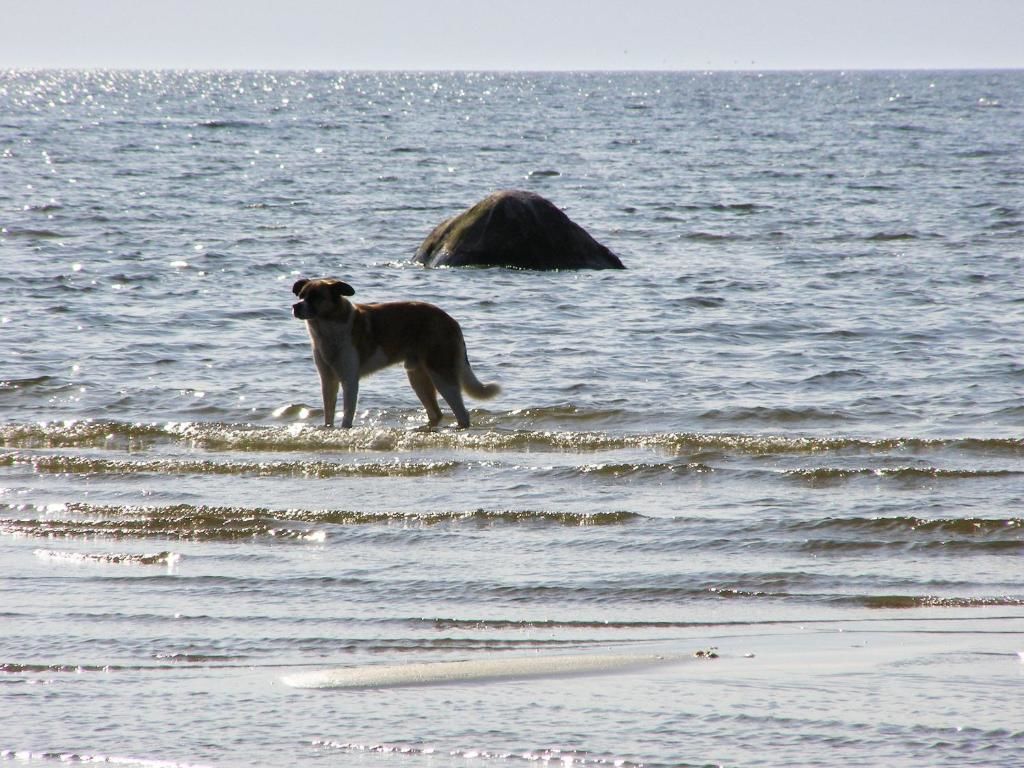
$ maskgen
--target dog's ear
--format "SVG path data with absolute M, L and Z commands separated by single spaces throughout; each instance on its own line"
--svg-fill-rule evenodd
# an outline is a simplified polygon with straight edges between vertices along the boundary
M 310 281 L 308 279 L 302 278 L 294 283 L 292 287 L 292 292 L 297 296 L 299 296 L 302 290 Z
M 355 293 L 354 289 L 348 284 L 341 281 L 337 281 L 331 285 L 331 292 L 335 299 L 341 296 L 351 296 Z

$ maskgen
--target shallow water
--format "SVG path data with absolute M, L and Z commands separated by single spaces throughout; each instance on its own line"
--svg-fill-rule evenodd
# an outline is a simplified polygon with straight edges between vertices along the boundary
M 0 761 L 102 759 L 140 765 L 449 764 L 1011 765 L 1023 758 L 1020 651 L 1024 651 L 1024 456 L 1022 247 L 1024 243 L 1024 77 L 1022 73 L 524 74 L 2 73 L 0 81 L 0 350 L 0 710 Z M 429 429 L 401 371 L 383 371 L 362 385 L 356 429 L 323 431 L 316 375 L 289 288 L 298 275 L 345 277 L 364 301 L 417 298 L 439 303 L 462 323 L 476 374 L 504 391 L 474 408 L 472 430 Z M 496 189 L 515 187 L 544 194 L 624 260 L 627 271 L 543 274 L 500 270 L 424 270 L 408 260 L 432 226 Z M 349 666 L 613 654 L 687 655 L 714 648 L 718 658 L 611 673 L 355 691 L 302 691 L 283 685 L 286 675 Z

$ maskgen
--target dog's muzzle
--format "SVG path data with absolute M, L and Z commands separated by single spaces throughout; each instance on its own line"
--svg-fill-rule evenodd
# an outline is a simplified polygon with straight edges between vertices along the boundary
M 295 318 L 306 320 L 312 316 L 305 302 L 299 302 L 293 305 L 293 313 Z

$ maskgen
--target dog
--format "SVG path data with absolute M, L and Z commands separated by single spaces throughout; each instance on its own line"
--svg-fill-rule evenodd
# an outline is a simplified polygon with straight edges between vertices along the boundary
M 438 391 L 454 413 L 459 429 L 470 427 L 470 418 L 462 397 L 463 390 L 476 399 L 490 399 L 501 391 L 497 384 L 484 385 L 478 380 L 469 363 L 461 327 L 452 317 L 436 306 L 418 301 L 363 304 L 352 303 L 346 298 L 356 293 L 349 284 L 332 278 L 298 279 L 291 289 L 300 300 L 292 306 L 294 317 L 305 321 L 311 342 L 314 361 L 320 377 L 325 427 L 334 427 L 339 383 L 343 393 L 342 427 L 349 428 L 353 423 L 361 378 L 390 365 L 403 361 L 411 386 L 426 410 L 430 427 L 435 427 L 443 419 L 437 398 Z

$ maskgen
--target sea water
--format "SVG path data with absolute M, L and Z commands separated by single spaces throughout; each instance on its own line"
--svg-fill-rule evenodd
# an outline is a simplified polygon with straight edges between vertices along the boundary
M 444 74 L 414 73 L 1 72 L 0 86 L 0 762 L 104 761 L 132 765 L 865 765 L 1009 765 L 1023 762 L 1024 540 L 1024 76 L 1021 72 Z M 503 386 L 498 399 L 472 405 L 473 428 L 424 430 L 425 417 L 400 368 L 363 382 L 355 429 L 326 430 L 306 331 L 290 312 L 297 277 L 336 276 L 353 284 L 357 301 L 428 300 L 460 320 L 478 378 Z M 420 268 L 409 260 L 434 225 L 505 187 L 541 193 L 622 258 L 626 271 L 560 272 Z M 282 680 L 318 670 L 456 662 L 511 663 L 587 655 L 687 657 L 694 661 L 610 672 L 355 690 L 301 690 Z

